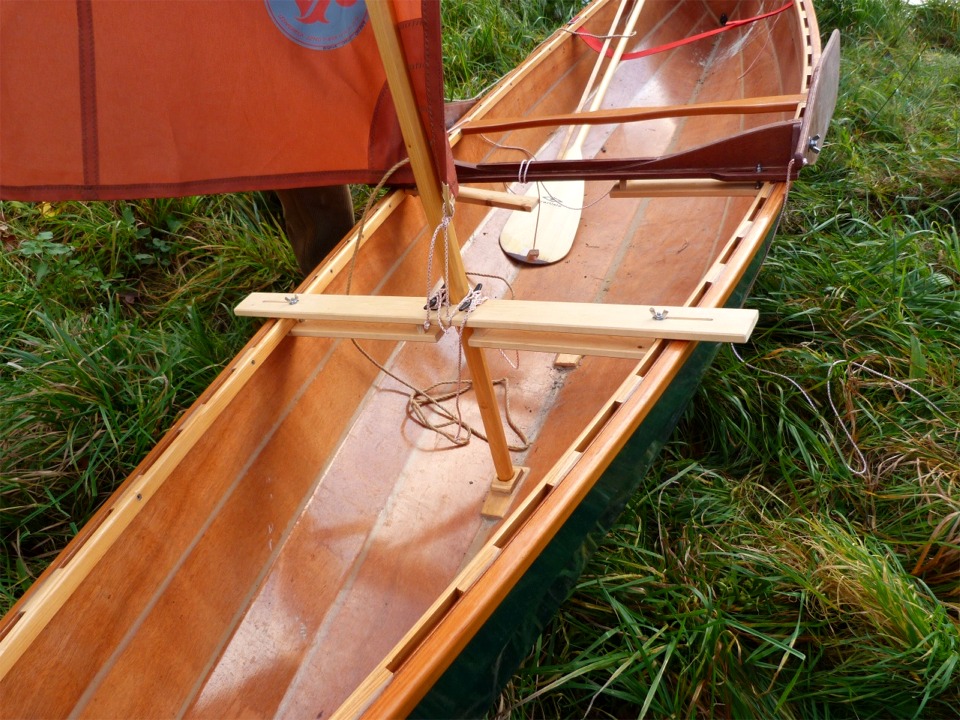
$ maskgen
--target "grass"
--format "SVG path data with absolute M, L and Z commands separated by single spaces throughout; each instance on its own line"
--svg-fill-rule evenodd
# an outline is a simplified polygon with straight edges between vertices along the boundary
M 235 319 L 229 309 L 245 292 L 265 287 L 288 288 L 296 282 L 296 264 L 282 237 L 272 206 L 259 194 L 125 203 L 3 204 L 0 225 L 4 252 L 0 254 L 0 525 L 0 611 L 8 608 L 86 520 L 250 336 L 252 324 Z
M 580 584 L 502 695 L 498 714 L 504 717 L 720 717 L 724 718 L 955 717 L 960 701 L 960 331 L 960 72 L 960 6 L 942 0 L 911 8 L 892 0 L 818 2 L 820 27 L 843 32 L 842 84 L 837 114 L 820 161 L 793 187 L 778 237 L 749 302 L 762 316 L 751 345 L 722 351 L 664 455 L 592 561 Z M 287 290 L 298 281 L 295 261 L 283 242 L 278 209 L 270 196 L 255 194 L 122 203 L 2 204 L 0 211 L 0 579 L 0 610 L 9 607 L 96 507 L 250 335 L 252 325 L 232 317 L 229 308 L 251 289 Z M 445 3 L 449 96 L 471 97 L 515 63 L 575 8 L 576 2 Z

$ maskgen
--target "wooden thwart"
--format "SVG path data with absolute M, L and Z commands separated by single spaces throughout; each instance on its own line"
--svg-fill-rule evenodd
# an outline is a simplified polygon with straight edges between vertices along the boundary
M 637 339 L 649 338 L 742 343 L 748 339 L 758 318 L 757 310 L 743 309 L 647 306 L 489 299 L 467 315 L 457 312 L 446 322 L 460 327 L 465 321 L 475 331 L 469 341 L 472 347 L 499 347 L 548 352 L 565 352 L 622 357 L 640 357 L 644 352 Z M 308 295 L 295 296 L 267 293 L 253 293 L 234 310 L 238 316 L 308 320 L 311 335 L 344 337 L 343 323 L 357 323 L 370 328 L 364 335 L 369 338 L 397 340 L 402 329 L 420 336 L 426 316 L 423 297 Z M 431 328 L 435 333 L 439 325 L 433 313 Z M 427 343 L 435 336 L 427 334 L 422 337 Z
M 683 105 L 608 109 L 534 117 L 501 118 L 476 120 L 461 126 L 461 133 L 467 134 L 531 128 L 536 127 L 572 125 L 591 125 L 633 122 L 666 118 L 734 114 L 760 114 L 786 112 L 795 112 L 799 104 L 806 100 L 806 94 L 760 97 Z

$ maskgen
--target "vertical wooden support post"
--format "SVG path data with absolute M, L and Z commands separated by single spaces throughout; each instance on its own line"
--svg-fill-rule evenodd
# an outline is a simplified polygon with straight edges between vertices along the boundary
M 429 146 L 417 107 L 395 22 L 392 3 L 384 0 L 376 0 L 367 4 L 369 15 L 396 108 L 419 194 L 428 222 L 435 227 L 441 223 L 444 202 L 441 185 L 429 150 Z M 509 451 L 488 367 L 482 349 L 469 347 L 469 339 L 473 331 L 468 327 L 464 331 L 462 344 L 492 455 L 497 479 L 504 482 L 511 480 L 515 473 Z M 453 225 L 449 229 L 449 293 L 452 301 L 457 301 L 471 291 Z M 443 267 L 444 249 L 439 245 L 435 248 L 437 267 Z

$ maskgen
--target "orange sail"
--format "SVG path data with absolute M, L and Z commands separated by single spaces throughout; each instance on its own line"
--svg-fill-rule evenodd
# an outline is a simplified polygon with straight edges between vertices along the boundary
M 344 183 L 374 183 L 406 153 L 364 0 L 153 0 L 149 2 L 116 2 L 109 0 L 0 0 L 0 199 L 42 200 L 142 198 Z M 429 0 L 393 0 L 408 66 L 441 177 L 453 177 L 443 121 L 439 6 Z

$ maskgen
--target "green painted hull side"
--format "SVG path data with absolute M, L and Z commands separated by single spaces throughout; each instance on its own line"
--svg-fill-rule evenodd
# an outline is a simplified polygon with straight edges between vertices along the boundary
M 410 717 L 420 718 L 465 718 L 485 716 L 546 625 L 571 594 L 590 557 L 623 511 L 670 437 L 719 349 L 718 343 L 700 343 L 673 381 L 581 504 L 473 639 L 418 705 Z M 776 230 L 776 223 L 726 305 L 730 307 L 742 307 L 752 288 Z

